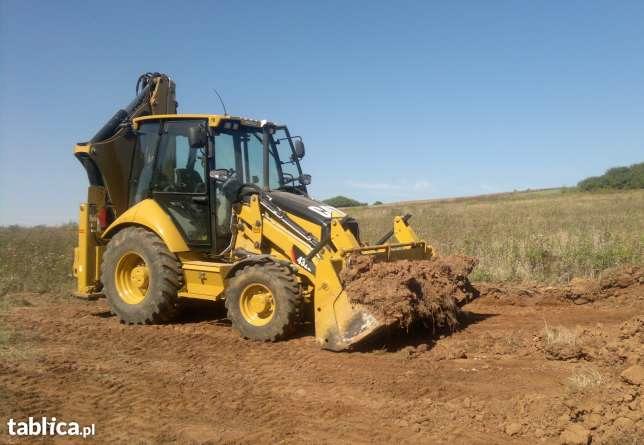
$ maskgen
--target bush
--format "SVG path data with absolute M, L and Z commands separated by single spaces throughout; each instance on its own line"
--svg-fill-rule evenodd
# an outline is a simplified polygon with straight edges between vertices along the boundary
M 337 196 L 324 200 L 323 202 L 329 205 L 336 207 L 347 207 L 366 206 L 366 203 L 362 203 L 353 199 L 343 196 Z
M 578 183 L 578 187 L 582 190 L 587 191 L 606 189 L 637 189 L 644 188 L 644 162 L 638 164 L 634 164 L 628 167 L 617 167 L 608 169 L 604 175 L 586 178 Z

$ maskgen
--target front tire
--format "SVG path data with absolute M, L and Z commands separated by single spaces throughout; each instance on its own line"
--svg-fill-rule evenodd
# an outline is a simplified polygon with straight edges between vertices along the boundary
M 103 256 L 101 272 L 104 289 L 110 309 L 124 324 L 150 324 L 170 321 L 176 315 L 177 293 L 182 284 L 181 266 L 175 255 L 168 250 L 164 242 L 153 233 L 140 227 L 128 227 L 118 232 L 109 242 Z
M 264 341 L 274 341 L 281 340 L 293 333 L 300 316 L 300 308 L 301 302 L 299 285 L 294 275 L 287 267 L 271 262 L 246 266 L 238 271 L 228 283 L 225 302 L 229 320 L 242 337 L 253 340 Z

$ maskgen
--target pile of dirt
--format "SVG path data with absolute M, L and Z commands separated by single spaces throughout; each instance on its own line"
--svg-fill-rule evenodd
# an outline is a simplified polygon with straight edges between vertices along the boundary
M 340 275 L 351 302 L 368 306 L 388 324 L 399 323 L 401 327 L 408 328 L 417 321 L 428 327 L 437 328 L 445 327 L 454 328 L 457 324 L 461 306 L 480 295 L 467 278 L 479 261 L 474 258 L 463 256 L 449 256 L 420 261 L 402 260 L 390 262 L 376 262 L 374 256 L 364 255 L 356 255 L 348 258 Z
M 564 412 L 560 419 L 560 425 L 563 429 L 561 436 L 561 443 L 575 443 L 562 440 L 577 430 L 587 441 L 578 443 L 639 443 L 644 437 L 644 402 L 641 385 L 623 378 L 619 379 L 611 378 L 608 372 L 602 370 L 603 379 L 598 385 L 590 390 L 581 390 L 569 393 L 562 401 Z M 633 366 L 627 370 L 638 368 L 641 373 L 642 367 Z
M 574 278 L 567 284 L 560 286 L 552 286 L 534 283 L 476 283 L 483 301 L 494 301 L 495 303 L 521 306 L 532 305 L 555 305 L 563 303 L 573 303 L 579 305 L 594 303 L 621 304 L 633 303 L 644 298 L 644 270 L 638 266 L 625 266 L 617 268 L 609 269 L 603 272 L 598 279 L 584 278 Z
M 541 338 L 546 359 L 576 362 L 571 374 L 565 381 L 566 392 L 561 401 L 563 412 L 551 425 L 550 433 L 560 431 L 560 443 L 637 443 L 644 438 L 644 399 L 641 394 L 644 383 L 644 360 L 642 346 L 644 342 L 644 316 L 638 315 L 623 322 L 615 329 L 599 323 L 594 326 L 571 329 L 546 326 Z M 552 412 L 559 411 L 555 404 Z
M 642 349 L 644 342 L 644 316 L 638 315 L 622 323 L 618 332 L 608 332 L 603 324 L 599 323 L 592 327 L 570 329 L 559 326 L 546 326 L 541 336 L 543 352 L 548 360 L 563 360 L 592 362 L 601 366 L 613 367 L 619 365 L 633 365 L 644 364 Z
M 625 266 L 623 267 L 608 269 L 601 274 L 598 280 L 574 278 L 564 290 L 565 294 L 565 298 L 572 301 L 576 304 L 584 304 L 620 296 L 625 293 L 624 290 L 635 289 L 641 290 L 633 296 L 640 297 L 644 297 L 644 291 L 642 291 L 644 283 L 644 270 L 638 266 Z

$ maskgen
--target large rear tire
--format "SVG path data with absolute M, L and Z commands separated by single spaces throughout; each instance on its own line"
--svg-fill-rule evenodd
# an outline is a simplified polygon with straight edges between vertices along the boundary
M 274 341 L 281 340 L 293 333 L 300 317 L 300 308 L 301 304 L 300 287 L 293 273 L 286 267 L 273 262 L 268 262 L 244 267 L 236 273 L 227 285 L 225 303 L 229 318 L 233 326 L 244 338 L 261 341 Z
M 124 324 L 150 324 L 170 321 L 175 316 L 177 307 L 177 293 L 182 285 L 181 265 L 174 254 L 170 252 L 163 241 L 153 233 L 140 227 L 128 227 L 118 232 L 109 242 L 103 256 L 101 272 L 104 290 L 110 309 Z

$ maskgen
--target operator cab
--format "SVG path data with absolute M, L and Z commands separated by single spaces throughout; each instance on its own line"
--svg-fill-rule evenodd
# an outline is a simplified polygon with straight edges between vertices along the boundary
M 137 138 L 133 154 L 128 186 L 128 208 L 147 198 L 153 198 L 172 218 L 190 247 L 217 254 L 228 246 L 231 236 L 232 207 L 234 199 L 227 187 L 233 179 L 242 186 L 256 187 L 268 191 L 281 191 L 308 197 L 307 187 L 311 177 L 302 173 L 299 161 L 304 155 L 304 145 L 299 137 L 291 135 L 287 127 L 268 122 L 222 115 L 153 115 L 134 119 L 134 128 Z

